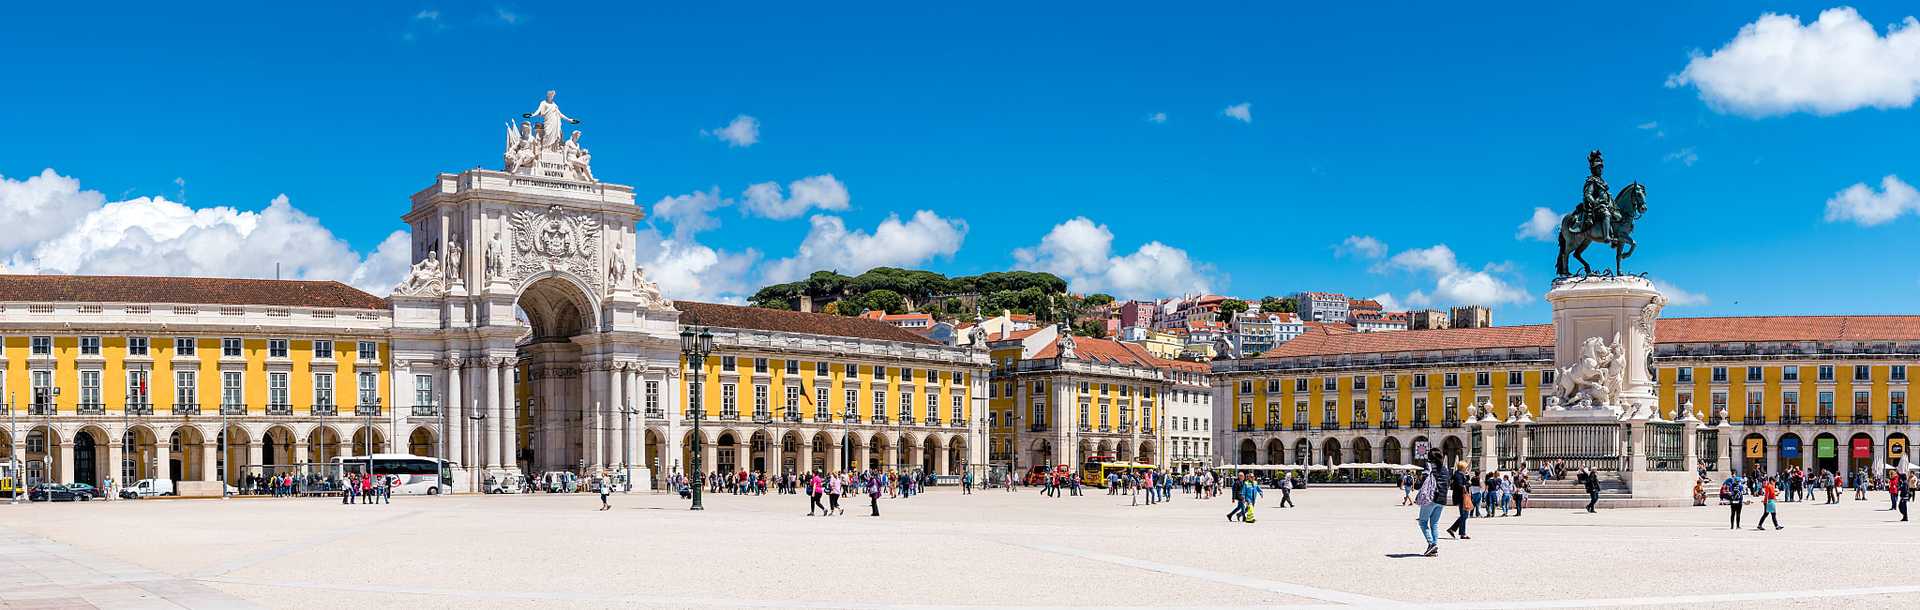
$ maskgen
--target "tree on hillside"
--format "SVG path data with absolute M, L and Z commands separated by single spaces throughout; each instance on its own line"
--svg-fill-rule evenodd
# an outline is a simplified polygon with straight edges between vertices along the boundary
M 1248 310 L 1249 306 L 1247 302 L 1237 299 L 1226 299 L 1220 303 L 1217 313 L 1218 319 L 1223 322 L 1231 322 L 1234 316 Z
M 1084 298 L 1084 303 L 1088 308 L 1098 307 L 1114 303 L 1117 300 L 1111 295 L 1103 293 L 1096 293 L 1088 295 Z
M 1075 336 L 1083 336 L 1102 339 L 1106 338 L 1106 327 L 1104 323 L 1096 321 L 1084 321 L 1086 322 L 1077 323 L 1072 326 L 1072 331 Z
M 827 300 L 832 301 L 846 298 L 848 289 L 853 279 L 831 270 L 821 270 L 814 272 L 801 282 L 807 294 L 817 300 Z
M 1293 313 L 1297 312 L 1297 303 L 1293 297 L 1279 297 L 1270 295 L 1262 298 L 1260 302 L 1261 311 L 1271 313 Z
M 906 300 L 900 293 L 887 289 L 877 289 L 864 292 L 858 299 L 868 310 L 877 311 L 883 311 L 890 314 L 897 314 L 906 312 Z
M 749 299 L 749 305 L 762 308 L 786 310 L 793 309 L 792 301 L 797 300 L 803 285 L 796 283 L 787 283 L 767 286 L 755 292 Z

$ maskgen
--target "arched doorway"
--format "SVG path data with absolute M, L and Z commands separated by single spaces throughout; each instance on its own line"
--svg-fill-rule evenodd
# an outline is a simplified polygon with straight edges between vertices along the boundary
M 677 465 L 666 463 L 662 460 L 665 446 L 662 434 L 658 429 L 648 428 L 644 430 L 643 445 L 643 461 L 649 467 L 656 478 L 663 477 L 667 474 L 669 468 L 677 469 Z
M 628 458 L 616 454 L 626 426 L 638 425 L 637 420 L 615 414 L 618 409 L 637 405 L 610 406 L 584 395 L 590 382 L 604 395 L 607 377 L 625 373 L 605 370 L 603 362 L 588 362 L 590 354 L 574 338 L 599 331 L 596 313 L 600 306 L 592 290 L 570 273 L 549 270 L 526 279 L 516 301 L 517 315 L 526 322 L 526 333 L 515 346 L 516 367 L 505 374 L 521 373 L 519 384 L 524 386 L 526 421 L 513 421 L 505 444 L 515 448 L 515 455 L 495 456 L 499 448 L 476 451 L 484 434 L 476 435 L 489 422 L 464 424 L 462 442 L 468 449 L 452 459 L 476 462 L 468 466 L 478 467 L 493 463 L 515 468 L 523 457 L 530 472 L 593 470 L 617 467 Z M 693 446 L 683 443 L 683 465 L 690 469 Z M 731 466 L 745 465 L 747 456 L 732 453 Z M 735 434 L 733 452 L 743 448 L 747 440 Z M 701 468 L 710 472 L 718 469 L 715 463 L 703 463 Z M 473 374 L 484 374 L 485 369 L 470 369 Z M 704 401 L 703 407 L 715 407 L 712 401 Z M 709 431 L 706 441 L 716 440 Z
M 166 466 L 170 479 L 177 480 L 209 481 L 215 479 L 214 466 L 207 463 L 206 457 L 211 455 L 209 443 L 200 429 L 191 425 L 184 425 L 173 430 L 169 437 L 171 447 L 169 464 Z
M 24 456 L 25 479 L 28 485 L 50 482 L 61 482 L 69 475 L 58 471 L 59 457 L 58 453 L 61 440 L 59 434 L 47 426 L 35 426 L 29 430 L 26 439 Z
M 319 464 L 329 464 L 336 458 L 341 456 L 341 438 L 339 432 L 329 425 L 322 424 L 309 431 L 307 438 L 308 454 L 308 461 Z
M 1891 467 L 1897 467 L 1906 457 L 1909 441 L 1907 435 L 1895 431 L 1887 436 L 1887 446 L 1884 453 L 1886 466 Z
M 438 457 L 438 444 L 432 430 L 426 426 L 418 426 L 408 435 L 408 453 L 419 456 Z
M 1403 461 L 1400 441 L 1395 437 L 1388 436 L 1382 444 L 1382 454 L 1381 458 L 1383 463 L 1396 464 L 1412 463 L 1409 461 Z
M 104 431 L 90 425 L 75 435 L 73 444 L 74 458 L 73 462 L 75 474 L 74 482 L 84 483 L 98 487 L 102 484 L 102 479 L 110 474 L 106 458 Z
M 1415 436 L 1409 446 L 1409 463 L 1416 464 L 1423 464 L 1428 461 L 1431 450 L 1437 448 L 1432 445 L 1431 440 L 1424 436 Z M 1451 463 L 1446 464 L 1451 466 Z
M 1442 454 L 1449 466 L 1457 464 L 1466 457 L 1463 443 L 1458 436 L 1447 436 L 1443 441 L 1441 445 Z
M 1797 434 L 1789 433 L 1780 436 L 1777 446 L 1778 468 L 1783 469 L 1795 467 L 1801 467 L 1805 465 L 1805 448 L 1801 439 Z
M 944 461 L 945 451 L 938 434 L 929 434 L 924 440 L 922 449 L 921 468 L 926 472 L 938 475 L 944 475 L 948 473 L 947 465 Z
M 1874 442 L 1871 435 L 1863 432 L 1854 434 L 1849 440 L 1846 448 L 1848 471 L 1866 471 L 1873 468 L 1875 453 Z
M 137 425 L 130 428 L 124 433 L 122 441 L 122 461 L 115 476 L 119 485 L 126 486 L 143 479 L 164 478 L 159 469 L 162 465 L 157 464 L 157 451 L 156 438 L 152 430 L 144 425 Z
M 1152 441 L 1141 441 L 1139 445 L 1139 449 L 1134 461 L 1150 464 L 1158 464 L 1159 462 L 1157 451 L 1157 445 Z
M 902 470 L 910 470 L 916 467 L 919 461 L 913 458 L 914 451 L 919 447 L 918 439 L 910 434 L 901 436 L 895 444 L 892 466 Z
M 1352 456 L 1350 461 L 1356 463 L 1374 463 L 1374 459 L 1371 442 L 1362 436 L 1353 440 L 1351 446 Z
M 1840 472 L 1840 449 L 1837 437 L 1830 433 L 1822 433 L 1814 438 L 1813 455 L 1813 467 L 1819 471 L 1836 473 Z
M 1255 442 L 1250 439 L 1244 439 L 1240 442 L 1238 464 L 1245 465 L 1257 464 L 1256 449 Z
M 1301 465 L 1307 465 L 1311 463 L 1312 446 L 1307 439 L 1302 438 L 1297 440 L 1294 445 L 1294 464 Z
M 1340 464 L 1344 462 L 1341 444 L 1337 438 L 1328 438 L 1323 442 L 1320 463 L 1326 465 L 1331 466 Z
M 716 441 L 716 450 L 715 463 L 710 469 L 720 472 L 727 473 L 737 472 L 740 465 L 738 452 L 739 446 L 736 434 L 732 430 L 722 431 Z
M 1284 444 L 1278 439 L 1269 439 L 1267 443 L 1266 456 L 1264 464 L 1275 465 L 1285 463 L 1285 455 Z
M 751 434 L 749 444 L 749 454 L 750 458 L 748 470 L 752 472 L 767 472 L 770 464 L 768 457 L 770 447 L 769 434 L 764 430 L 757 430 Z
M 1743 442 L 1742 452 L 1744 469 L 1750 475 L 1771 471 L 1768 464 L 1768 443 L 1764 435 L 1754 433 L 1746 436 Z
M 348 451 L 352 456 L 363 456 L 388 452 L 386 440 L 384 436 L 376 426 L 362 426 L 357 429 L 352 438 Z
M 967 450 L 966 442 L 964 437 L 956 434 L 951 436 L 947 441 L 947 447 L 949 474 L 961 474 L 971 465 Z
M 262 438 L 262 461 L 260 470 L 251 474 L 262 475 L 277 475 L 291 472 L 295 463 L 292 431 L 282 426 L 274 426 L 267 429 Z
M 1043 439 L 1036 439 L 1030 446 L 1029 451 L 1031 456 L 1029 466 L 1036 467 L 1052 468 L 1054 464 L 1052 447 L 1050 441 Z

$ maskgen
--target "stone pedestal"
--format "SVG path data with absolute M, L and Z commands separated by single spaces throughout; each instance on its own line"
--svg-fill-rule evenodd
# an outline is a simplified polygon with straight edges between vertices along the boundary
M 1623 418 L 1646 419 L 1657 411 L 1657 399 L 1651 368 L 1654 345 L 1655 321 L 1666 300 L 1648 279 L 1632 276 L 1565 278 L 1558 280 L 1546 296 L 1552 306 L 1555 331 L 1555 366 L 1561 372 L 1552 393 L 1558 396 L 1569 372 L 1577 372 L 1595 341 L 1617 362 L 1609 372 L 1614 388 L 1613 396 L 1603 403 L 1583 407 L 1570 404 L 1551 405 L 1543 412 L 1541 421 L 1603 421 Z

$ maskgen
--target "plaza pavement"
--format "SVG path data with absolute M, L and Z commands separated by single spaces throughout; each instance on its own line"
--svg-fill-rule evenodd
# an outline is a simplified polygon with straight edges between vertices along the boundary
M 1425 559 L 1411 508 L 1397 507 L 1397 490 L 1316 488 L 1295 493 L 1299 508 L 1277 509 L 1278 493 L 1268 494 L 1254 524 L 1228 523 L 1226 499 L 1137 506 L 1093 488 L 1084 497 L 1046 498 L 1033 491 L 983 491 L 968 497 L 946 488 L 909 500 L 882 500 L 883 518 L 868 518 L 864 503 L 849 503 L 844 517 L 807 517 L 802 497 L 709 495 L 705 512 L 690 512 L 678 497 L 645 493 L 614 496 L 615 511 L 599 512 L 595 495 L 400 497 L 390 506 L 344 506 L 326 499 L 151 500 L 0 507 L 0 600 L 8 607 L 527 608 L 896 608 L 1443 607 L 1909 607 L 1920 593 L 1920 523 L 1895 523 L 1882 495 L 1837 505 L 1783 504 L 1784 531 L 1728 531 L 1724 507 L 1529 512 L 1525 517 L 1472 520 L 1470 541 L 1442 541 L 1440 557 Z

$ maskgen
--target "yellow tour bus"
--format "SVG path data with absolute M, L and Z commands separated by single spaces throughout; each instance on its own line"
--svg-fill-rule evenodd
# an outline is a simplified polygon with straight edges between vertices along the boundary
M 1142 473 L 1158 469 L 1156 465 L 1136 462 L 1106 461 L 1088 461 L 1081 470 L 1082 484 L 1098 487 L 1104 487 L 1107 483 L 1108 474 L 1125 474 L 1129 472 Z

